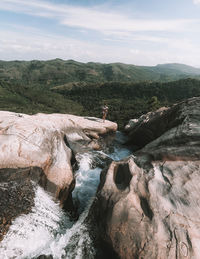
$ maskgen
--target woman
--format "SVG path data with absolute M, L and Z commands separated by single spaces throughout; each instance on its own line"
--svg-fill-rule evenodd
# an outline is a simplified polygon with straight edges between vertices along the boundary
M 108 104 L 104 104 L 102 108 L 102 112 L 103 116 L 102 119 L 104 123 L 106 118 L 106 117 L 108 113 L 108 109 L 109 109 L 107 105 Z

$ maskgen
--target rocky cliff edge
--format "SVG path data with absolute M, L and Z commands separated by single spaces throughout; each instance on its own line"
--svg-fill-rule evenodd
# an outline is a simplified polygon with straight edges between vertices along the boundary
M 27 115 L 4 111 L 0 111 L 0 192 L 1 196 L 0 203 L 0 240 L 7 231 L 11 222 L 18 214 L 30 212 L 33 203 L 34 193 L 34 188 L 32 184 L 32 180 L 40 185 L 59 199 L 63 207 L 71 206 L 70 196 L 75 184 L 71 163 L 74 153 L 85 150 L 96 149 L 100 149 L 98 141 L 100 135 L 117 130 L 117 124 L 109 121 L 103 123 L 101 119 L 86 117 L 80 117 L 72 115 L 58 114 L 45 114 Z
M 146 114 L 138 120 L 131 121 L 126 128 L 129 135 L 129 143 L 137 145 L 139 150 L 125 160 L 118 162 L 113 162 L 107 171 L 104 170 L 101 175 L 101 183 L 98 191 L 97 196 L 90 213 L 94 216 L 98 230 L 103 241 L 111 246 L 120 258 L 133 259 L 131 258 L 156 259 L 191 258 L 196 259 L 200 258 L 200 204 L 199 200 L 200 192 L 200 102 L 200 98 L 192 98 L 168 108 L 161 109 L 155 112 Z

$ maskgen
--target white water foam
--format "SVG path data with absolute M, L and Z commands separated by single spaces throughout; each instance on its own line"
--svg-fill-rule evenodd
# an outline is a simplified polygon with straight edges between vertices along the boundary
M 92 169 L 92 162 L 93 158 L 91 153 L 84 153 L 77 155 L 77 159 L 79 162 L 79 168 L 76 173 L 76 187 L 73 192 L 73 199 L 78 202 L 80 216 L 78 221 L 75 223 L 70 221 L 70 220 L 60 208 L 58 204 L 54 201 L 52 197 L 45 192 L 42 188 L 38 187 L 36 189 L 35 204 L 31 213 L 18 217 L 13 223 L 0 245 L 0 259 L 9 259 L 18 258 L 23 259 L 36 258 L 40 255 L 51 255 L 56 259 L 66 258 L 71 259 L 95 258 L 95 253 L 92 242 L 87 227 L 83 223 L 88 213 L 91 204 L 95 196 L 96 191 L 99 181 L 101 168 Z M 131 151 L 125 148 L 120 147 L 120 145 L 115 145 L 113 154 L 104 154 L 115 160 L 119 160 L 131 154 Z
M 35 193 L 35 206 L 33 207 L 32 212 L 26 215 L 23 215 L 15 219 L 8 232 L 0 244 L 0 259 L 23 258 L 30 258 L 34 256 L 36 251 L 42 251 L 44 247 L 49 245 L 54 239 L 54 235 L 56 231 L 59 227 L 59 223 L 64 215 L 58 204 L 54 202 L 50 195 L 47 194 L 41 187 L 37 187 Z
M 92 242 L 86 227 L 83 222 L 88 213 L 89 207 L 95 194 L 99 180 L 100 168 L 91 169 L 92 159 L 91 155 L 85 154 L 80 155 L 79 160 L 79 169 L 76 173 L 76 180 L 77 182 L 76 187 L 73 193 L 73 197 L 79 200 L 79 204 L 81 212 L 84 211 L 77 222 L 74 225 L 64 213 L 50 195 L 45 192 L 41 187 L 37 187 L 35 193 L 35 205 L 32 210 L 32 212 L 27 215 L 22 215 L 15 220 L 0 245 L 0 259 L 23 258 L 31 258 L 36 257 L 42 254 L 48 255 L 51 254 L 55 258 L 82 258 L 83 251 L 85 246 L 90 247 L 88 250 L 91 254 L 93 253 Z
M 74 200 L 79 202 L 79 213 L 81 213 L 87 206 L 87 204 L 91 202 L 91 199 L 93 199 L 95 195 L 97 187 L 99 183 L 101 169 L 99 168 L 92 169 L 92 154 L 84 153 L 79 155 L 78 159 L 79 163 L 79 168 L 75 175 L 76 177 L 76 186 L 72 194 Z
M 49 247 L 43 250 L 42 254 L 46 255 L 50 255 L 51 254 L 55 259 L 59 259 L 64 258 L 68 259 L 75 258 L 73 259 L 91 258 L 95 258 L 95 250 L 94 252 L 92 241 L 89 235 L 89 233 L 87 227 L 83 223 L 87 215 L 88 211 L 89 210 L 85 210 L 82 214 L 77 222 L 73 225 L 71 229 L 69 229 L 64 233 L 66 234 L 59 234 L 51 243 Z M 87 256 L 82 256 L 86 253 L 84 252 L 87 252 Z
M 92 163 L 92 158 L 91 154 L 84 153 L 78 155 L 77 159 L 79 162 L 79 168 L 76 174 L 76 187 L 73 193 L 73 198 L 79 201 L 79 213 L 83 213 L 80 216 L 78 221 L 69 229 L 63 234 L 58 234 L 51 243 L 49 247 L 43 250 L 42 254 L 48 255 L 51 254 L 55 259 L 68 258 L 74 258 L 78 259 L 87 258 L 94 258 L 95 254 L 93 247 L 92 241 L 89 235 L 88 229 L 83 223 L 85 219 L 88 214 L 89 209 L 95 195 L 96 191 L 99 182 L 100 168 L 91 169 Z

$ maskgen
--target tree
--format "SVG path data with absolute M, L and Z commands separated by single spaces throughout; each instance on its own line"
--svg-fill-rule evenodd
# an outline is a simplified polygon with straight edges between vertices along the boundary
M 160 107 L 160 103 L 157 97 L 158 96 L 152 96 L 149 102 L 149 108 L 151 111 L 155 111 L 156 110 Z

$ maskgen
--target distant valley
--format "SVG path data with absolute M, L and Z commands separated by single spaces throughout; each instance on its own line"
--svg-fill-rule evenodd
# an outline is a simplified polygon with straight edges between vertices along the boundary
M 83 63 L 72 60 L 65 61 L 60 59 L 53 59 L 55 60 L 43 61 L 36 60 L 30 61 L 0 61 L 0 79 L 22 83 L 31 84 L 41 84 L 48 87 L 72 82 L 80 82 L 95 83 L 111 81 L 122 82 L 160 81 L 165 82 L 189 77 L 200 78 L 200 69 L 181 64 L 164 64 L 150 67 L 146 66 L 140 66 L 117 63 L 106 64 L 90 62 L 88 63 Z
M 200 69 L 181 64 L 168 64 L 158 65 L 153 67 L 129 65 L 120 63 L 105 64 L 89 62 L 90 63 L 82 63 L 71 60 L 66 61 L 59 59 L 45 61 L 0 61 L 0 109 L 18 112 L 29 113 L 36 113 L 40 112 L 53 113 L 69 113 L 86 116 L 85 115 L 101 117 L 101 106 L 105 100 L 108 104 L 110 109 L 108 119 L 118 122 L 119 126 L 122 128 L 129 118 L 137 117 L 144 113 L 158 108 L 164 105 L 168 105 L 187 98 L 200 95 Z

